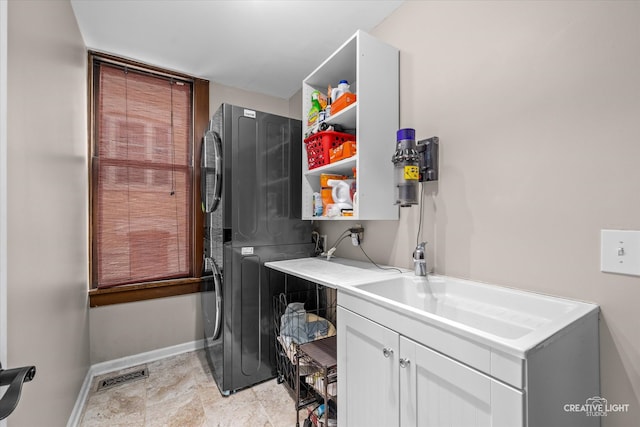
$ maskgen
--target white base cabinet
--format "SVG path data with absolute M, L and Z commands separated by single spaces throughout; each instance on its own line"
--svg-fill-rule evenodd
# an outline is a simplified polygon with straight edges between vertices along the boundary
M 396 354 L 391 353 L 387 354 L 384 350 L 397 352 L 399 347 L 399 335 L 391 330 L 342 308 L 338 306 L 338 330 L 337 334 L 338 358 L 338 426 L 384 426 L 393 427 L 399 425 L 400 398 L 399 367 Z
M 523 403 L 523 392 L 508 386 L 490 377 L 372 321 L 338 306 L 338 395 L 345 398 L 340 406 L 338 425 L 354 426 L 423 427 L 457 426 L 476 427 L 518 427 L 524 425 Z
M 526 427 L 600 427 L 600 417 L 565 409 L 570 405 L 581 405 L 600 395 L 599 368 L 598 310 L 592 310 L 550 335 L 539 334 L 537 343 L 522 352 L 492 343 L 484 339 L 419 320 L 406 312 L 357 295 L 345 288 L 338 290 L 337 331 L 338 391 L 338 425 L 352 427 L 436 426 L 463 427 L 485 426 Z
M 523 392 L 507 386 L 469 367 L 413 341 L 401 336 L 399 357 L 397 363 L 400 367 L 400 427 L 423 426 L 428 427 L 451 426 L 484 427 L 523 427 Z

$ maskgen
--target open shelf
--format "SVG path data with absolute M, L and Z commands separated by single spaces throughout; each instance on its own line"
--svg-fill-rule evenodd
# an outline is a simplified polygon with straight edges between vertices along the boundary
M 302 114 L 306 131 L 306 120 L 311 104 L 311 94 L 315 89 L 325 94 L 328 86 L 337 87 L 339 80 L 348 80 L 351 91 L 357 95 L 357 101 L 325 120 L 328 125 L 340 125 L 342 130 L 355 134 L 357 153 L 350 158 L 309 170 L 304 145 L 302 164 L 302 218 L 309 220 L 398 220 L 399 209 L 395 202 L 394 172 L 391 157 L 395 150 L 395 134 L 399 126 L 399 53 L 396 49 L 359 30 L 308 76 L 302 81 Z M 354 208 L 354 216 L 324 217 L 313 216 L 313 194 L 320 191 L 320 177 L 323 173 L 353 176 L 354 167 L 356 171 L 357 204 Z

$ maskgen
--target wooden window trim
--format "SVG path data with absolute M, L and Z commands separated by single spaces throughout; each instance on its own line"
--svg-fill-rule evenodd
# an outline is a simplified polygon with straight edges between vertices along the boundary
M 95 307 L 130 302 L 183 295 L 200 292 L 202 289 L 202 278 L 185 278 L 183 279 L 178 279 L 127 285 L 103 289 L 93 289 L 89 291 L 89 295 L 90 307 Z
M 179 77 L 193 81 L 193 139 L 194 179 L 192 183 L 192 193 L 191 197 L 194 217 L 192 231 L 193 244 L 192 248 L 194 252 L 192 270 L 196 274 L 192 277 L 126 285 L 103 289 L 92 289 L 90 280 L 88 294 L 90 307 L 94 307 L 182 295 L 199 292 L 202 290 L 201 272 L 203 267 L 203 234 L 204 218 L 201 212 L 200 189 L 200 154 L 202 141 L 209 121 L 209 81 L 197 78 L 181 73 L 177 73 L 153 66 L 94 51 L 89 51 L 88 60 L 88 91 L 89 95 L 88 110 L 89 127 L 88 146 L 90 156 L 94 137 L 93 102 L 93 68 L 92 63 L 94 57 L 133 67 L 150 70 L 156 73 Z M 91 162 L 89 162 L 89 210 L 93 205 L 93 186 L 91 180 Z M 90 211 L 89 216 L 89 238 L 90 254 L 92 253 L 93 231 L 92 215 Z M 89 257 L 89 277 L 93 277 L 92 256 Z

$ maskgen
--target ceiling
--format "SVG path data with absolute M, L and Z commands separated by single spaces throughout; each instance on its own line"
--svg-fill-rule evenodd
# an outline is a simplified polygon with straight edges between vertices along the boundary
M 87 48 L 121 56 L 203 78 L 225 85 L 287 99 L 300 89 L 302 80 L 357 30 L 370 31 L 402 4 L 403 0 L 382 1 L 286 0 L 167 0 L 163 1 L 141 0 L 70 0 Z

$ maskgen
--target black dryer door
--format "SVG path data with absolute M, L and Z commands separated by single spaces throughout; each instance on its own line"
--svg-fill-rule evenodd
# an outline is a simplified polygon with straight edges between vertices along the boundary
M 217 208 L 221 200 L 222 182 L 222 154 L 221 141 L 219 136 L 214 130 L 208 130 L 205 134 L 203 141 L 201 152 L 201 196 L 204 213 L 214 212 Z

